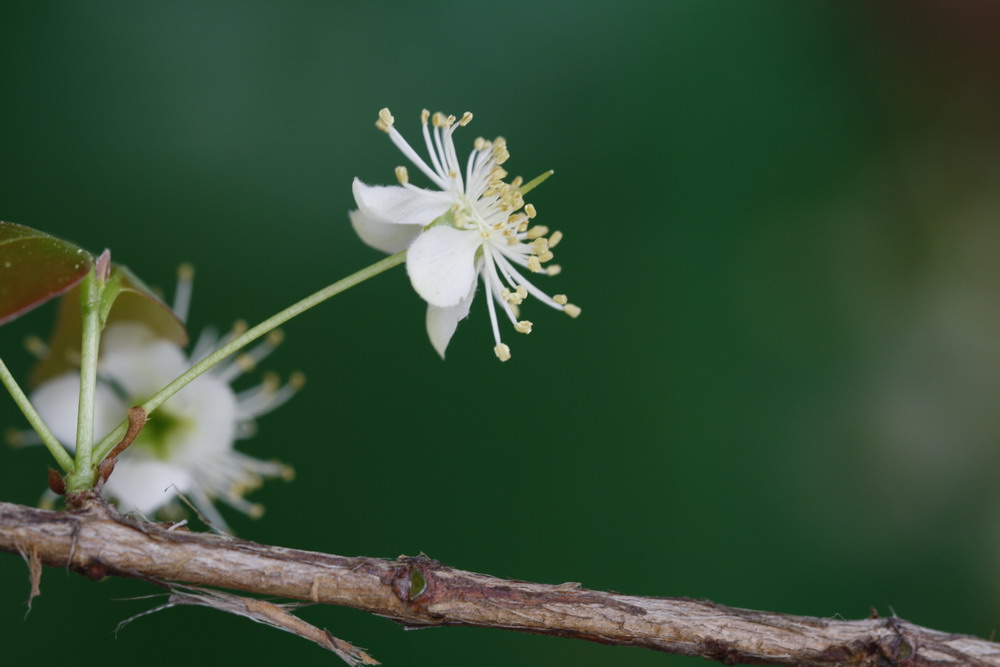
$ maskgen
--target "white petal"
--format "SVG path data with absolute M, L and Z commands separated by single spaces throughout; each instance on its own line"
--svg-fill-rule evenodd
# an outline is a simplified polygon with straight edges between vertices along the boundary
M 420 235 L 409 248 L 407 255 L 407 270 L 412 284 L 417 293 L 431 305 L 442 307 L 456 306 L 474 288 L 476 279 L 475 256 L 483 240 L 478 230 L 461 231 L 452 227 L 438 226 Z
M 455 202 L 446 193 L 399 186 L 368 186 L 355 178 L 352 188 L 357 205 L 363 214 L 374 221 L 395 224 L 413 224 L 426 225 L 447 212 Z
M 134 456 L 139 452 L 126 452 L 118 462 L 105 488 L 106 493 L 118 500 L 122 512 L 137 511 L 146 516 L 150 516 L 180 493 L 188 493 L 192 487 L 193 481 L 191 475 L 180 466 L 141 456 Z
M 468 316 L 475 291 L 475 282 L 472 289 L 466 298 L 462 299 L 457 305 L 449 307 L 440 307 L 432 305 L 428 305 L 426 324 L 429 337 L 432 344 L 443 360 L 445 356 L 445 351 L 460 321 Z
M 177 344 L 159 337 L 146 326 L 132 322 L 124 322 L 109 326 L 102 337 L 102 357 L 99 363 L 99 371 L 120 385 L 130 397 L 145 399 L 152 395 L 168 383 L 188 369 L 187 357 Z
M 31 394 L 30 399 L 43 420 L 58 440 L 69 447 L 75 446 L 77 423 L 80 379 L 77 373 L 70 372 L 56 377 L 42 384 Z M 106 385 L 98 383 L 95 390 L 94 436 L 102 437 L 127 416 L 126 407 L 119 397 Z
M 366 217 L 360 210 L 349 211 L 350 220 L 354 230 L 364 243 L 378 250 L 391 254 L 407 248 L 420 232 L 422 225 L 402 225 L 379 222 Z

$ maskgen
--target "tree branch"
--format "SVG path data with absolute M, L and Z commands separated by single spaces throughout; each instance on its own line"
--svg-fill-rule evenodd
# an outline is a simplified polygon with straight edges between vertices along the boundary
M 352 558 L 265 545 L 210 534 L 168 529 L 170 525 L 135 521 L 98 500 L 90 499 L 77 511 L 52 512 L 0 502 L 0 551 L 33 555 L 49 566 L 67 567 L 95 579 L 111 576 L 150 578 L 351 607 L 383 616 L 407 626 L 459 625 L 495 628 L 582 639 L 608 644 L 637 646 L 724 662 L 781 665 L 943 665 L 1000 666 L 1000 644 L 920 627 L 895 617 L 849 621 L 806 617 L 731 608 L 702 599 L 638 597 L 583 589 L 577 584 L 550 585 L 503 579 L 454 569 L 424 557 L 400 557 L 397 561 L 360 557 Z

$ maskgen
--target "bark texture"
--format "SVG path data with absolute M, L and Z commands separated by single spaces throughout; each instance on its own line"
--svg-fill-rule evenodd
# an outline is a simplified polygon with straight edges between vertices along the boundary
M 550 585 L 503 579 L 455 569 L 424 557 L 401 557 L 394 561 L 361 557 L 347 557 L 278 547 L 133 520 L 96 499 L 88 499 L 80 510 L 55 512 L 0 502 L 0 550 L 24 555 L 30 562 L 69 568 L 95 579 L 118 576 L 163 580 L 350 607 L 387 617 L 407 626 L 458 625 L 488 627 L 589 640 L 607 644 L 640 646 L 664 652 L 701 657 L 729 664 L 816 665 L 959 665 L 1000 667 L 1000 643 L 920 627 L 898 618 L 875 618 L 851 621 L 797 616 L 732 608 L 701 599 L 640 597 L 583 589 L 577 584 Z

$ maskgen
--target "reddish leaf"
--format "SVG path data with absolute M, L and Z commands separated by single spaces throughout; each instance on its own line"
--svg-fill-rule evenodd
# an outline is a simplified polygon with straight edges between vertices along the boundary
M 83 279 L 92 266 L 94 256 L 74 244 L 34 229 L 13 223 L 0 221 L 0 325 L 10 321 L 72 288 Z

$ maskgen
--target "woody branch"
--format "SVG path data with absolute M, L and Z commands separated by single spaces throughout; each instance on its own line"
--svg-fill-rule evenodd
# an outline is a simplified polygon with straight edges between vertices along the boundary
M 124 576 L 208 586 L 355 608 L 395 620 L 405 626 L 457 625 L 487 627 L 588 640 L 607 644 L 636 646 L 723 662 L 783 665 L 1000 665 L 1000 643 L 923 628 L 897 618 L 872 618 L 852 621 L 798 616 L 733 608 L 705 600 L 643 597 L 588 590 L 576 584 L 551 585 L 509 580 L 458 570 L 424 557 L 401 557 L 395 561 L 361 557 L 347 557 L 266 545 L 203 533 L 169 529 L 170 525 L 142 522 L 123 516 L 98 499 L 90 499 L 77 511 L 53 512 L 0 502 L 0 550 L 28 555 L 31 562 L 72 569 L 89 577 Z

